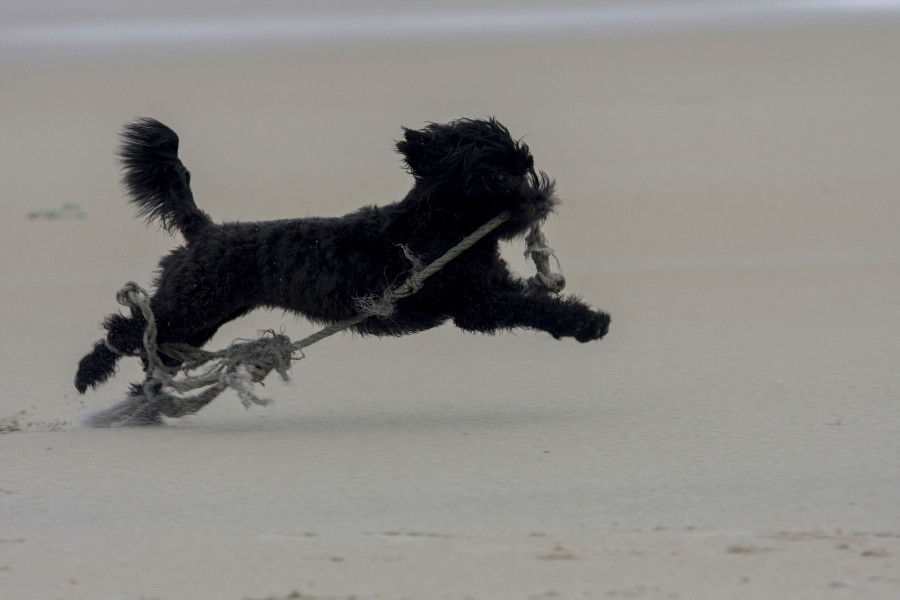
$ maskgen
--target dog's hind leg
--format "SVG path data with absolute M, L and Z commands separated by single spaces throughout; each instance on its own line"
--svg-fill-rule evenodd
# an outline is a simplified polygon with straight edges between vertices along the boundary
M 187 402 L 176 395 L 169 395 L 158 381 L 149 378 L 142 383 L 132 383 L 125 398 L 112 406 L 90 414 L 85 421 L 89 426 L 97 427 L 138 426 L 160 424 L 163 416 L 176 418 L 195 412 L 213 398 L 205 399 L 197 397 Z M 104 342 L 100 342 L 92 353 L 83 359 L 76 380 L 76 386 L 81 385 L 86 389 L 87 385 L 97 385 L 106 379 L 114 371 L 117 354 L 109 350 Z M 190 345 L 201 346 L 214 335 L 219 325 L 246 312 L 235 313 L 216 325 L 200 329 L 194 328 L 166 332 L 171 336 Z M 115 333 L 118 341 L 123 343 L 123 321 L 130 321 L 118 315 L 122 320 L 115 319 L 119 327 L 113 326 L 110 337 Z M 179 362 L 162 354 L 163 362 L 173 367 Z M 112 354 L 112 358 L 104 368 L 102 361 L 106 353 Z M 143 338 L 143 327 L 139 335 Z
M 123 355 L 138 353 L 143 350 L 143 337 L 146 321 L 137 311 L 133 311 L 133 316 L 129 318 L 119 314 L 111 314 L 104 322 L 104 327 L 108 332 L 106 338 L 97 343 L 91 352 L 81 359 L 75 378 L 75 386 L 80 393 L 84 393 L 88 387 L 98 387 L 114 374 L 118 359 Z M 215 333 L 221 325 L 246 313 L 251 307 L 239 307 L 222 317 L 212 318 L 201 311 L 190 308 L 182 308 L 181 313 L 187 310 L 190 314 L 179 314 L 176 319 L 165 308 L 168 303 L 158 302 L 155 297 L 152 306 L 155 314 L 158 330 L 158 342 L 163 343 L 182 343 L 199 347 L 208 341 Z M 177 364 L 163 356 L 164 363 Z
M 115 371 L 117 361 L 124 354 L 129 354 L 139 351 L 142 346 L 142 340 L 145 322 L 142 316 L 138 315 L 130 318 L 119 314 L 112 314 L 104 321 L 104 326 L 108 333 L 105 339 L 98 342 L 94 347 L 92 351 L 81 359 L 75 378 L 75 386 L 80 393 L 84 393 L 89 386 L 95 387 L 106 381 Z

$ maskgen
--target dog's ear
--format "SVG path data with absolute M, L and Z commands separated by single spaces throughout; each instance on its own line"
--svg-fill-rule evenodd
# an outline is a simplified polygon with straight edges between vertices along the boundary
M 432 186 L 441 185 L 451 178 L 457 178 L 470 167 L 477 157 L 480 149 L 484 144 L 484 140 L 480 139 L 470 131 L 477 122 L 463 119 L 446 124 L 431 123 L 421 130 L 404 128 L 404 139 L 396 142 L 396 148 L 403 156 L 409 172 L 420 182 L 426 182 Z
M 527 146 L 512 139 L 507 129 L 494 118 L 486 119 L 459 119 L 446 124 L 431 123 L 421 130 L 404 128 L 404 138 L 396 143 L 396 148 L 403 156 L 409 172 L 422 184 L 435 187 L 451 182 L 466 189 L 471 184 L 478 184 L 484 180 L 488 169 L 502 169 L 514 175 L 524 174 L 533 164 Z
M 403 127 L 404 139 L 396 142 L 396 148 L 403 156 L 409 172 L 417 177 L 424 178 L 429 176 L 429 167 L 433 162 L 436 153 L 434 148 L 435 134 L 432 127 L 421 130 L 415 130 Z

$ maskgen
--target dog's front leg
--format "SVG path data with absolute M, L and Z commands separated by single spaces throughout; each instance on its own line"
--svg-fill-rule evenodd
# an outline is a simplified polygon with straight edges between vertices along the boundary
M 555 296 L 543 293 L 526 296 L 518 292 L 484 293 L 467 298 L 465 311 L 453 316 L 454 323 L 464 330 L 488 333 L 493 333 L 498 330 L 522 327 L 545 331 L 557 338 L 572 337 L 581 342 L 585 342 L 600 339 L 607 333 L 611 317 L 602 311 L 595 310 L 575 296 Z

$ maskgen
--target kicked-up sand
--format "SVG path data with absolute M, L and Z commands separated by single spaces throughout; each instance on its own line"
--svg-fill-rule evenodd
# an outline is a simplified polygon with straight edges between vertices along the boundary
M 3 59 L 0 152 L 0 458 L 0 597 L 7 599 L 264 599 L 877 598 L 900 598 L 900 87 L 900 19 L 887 13 L 736 27 L 540 35 L 472 36 L 249 46 L 165 53 L 82 56 L 76 52 Z M 384 340 L 338 335 L 309 348 L 285 385 L 273 375 L 259 391 L 276 404 L 246 410 L 228 393 L 194 416 L 147 428 L 90 429 L 80 424 L 86 414 L 114 403 L 141 371 L 132 359 L 101 389 L 79 397 L 72 384 L 75 365 L 101 335 L 100 319 L 118 308 L 113 295 L 129 279 L 149 286 L 158 257 L 180 241 L 134 218 L 120 190 L 114 152 L 121 124 L 136 116 L 155 116 L 177 130 L 199 205 L 219 221 L 343 214 L 361 205 L 395 202 L 411 184 L 391 146 L 404 125 L 494 114 L 530 145 L 538 167 L 556 178 L 563 204 L 544 229 L 562 262 L 570 290 L 613 314 L 612 330 L 602 342 L 583 345 L 524 330 L 492 337 L 465 334 L 448 325 L 416 336 Z M 210 348 L 274 327 L 298 339 L 316 328 L 289 315 L 261 310 L 224 328 Z M 532 268 L 515 244 L 506 249 L 511 266 L 526 276 Z

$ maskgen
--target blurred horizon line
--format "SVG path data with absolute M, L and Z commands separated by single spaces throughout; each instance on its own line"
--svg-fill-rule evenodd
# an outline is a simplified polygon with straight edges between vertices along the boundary
M 705 1 L 636 4 L 610 4 L 588 7 L 535 8 L 516 10 L 465 10 L 440 12 L 411 12 L 332 14 L 285 14 L 250 17 L 222 16 L 167 18 L 127 18 L 82 20 L 66 23 L 0 26 L 0 50 L 8 57 L 24 52 L 46 53 L 118 49 L 154 50 L 159 53 L 225 44 L 292 45 L 418 41 L 493 37 L 582 35 L 587 34 L 615 35 L 672 31 L 727 30 L 840 21 L 853 17 L 881 18 L 900 15 L 900 0 L 740 0 L 729 2 Z

